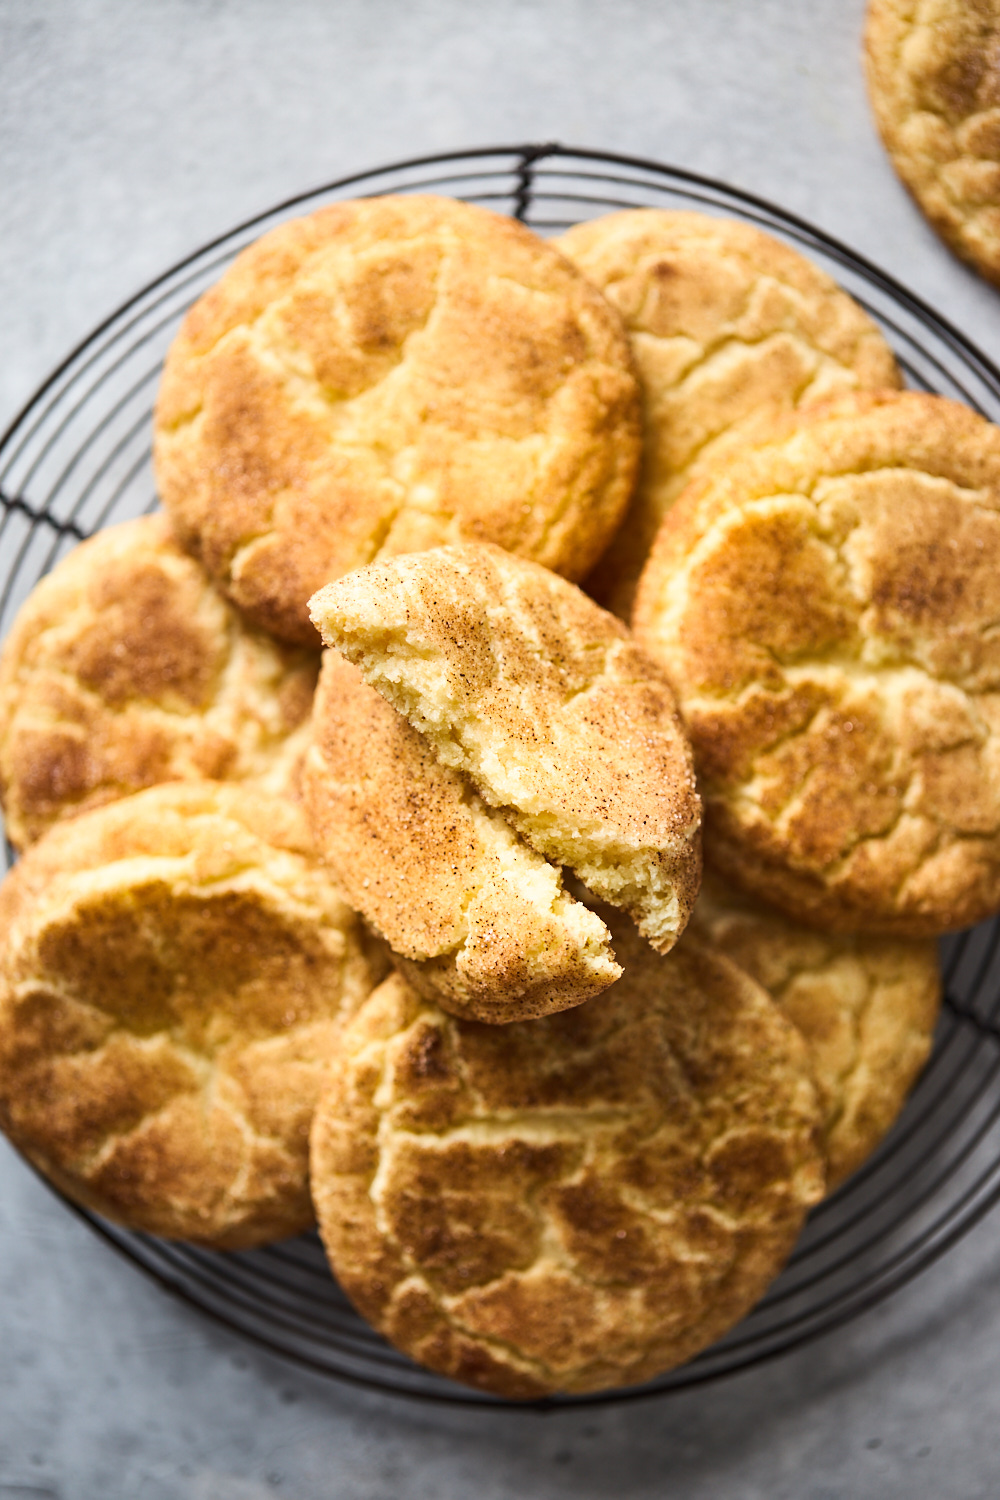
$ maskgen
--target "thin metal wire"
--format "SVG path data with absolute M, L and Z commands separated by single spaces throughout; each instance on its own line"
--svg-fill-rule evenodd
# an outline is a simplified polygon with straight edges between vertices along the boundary
M 635 158 L 545 144 L 442 153 L 359 173 L 287 200 L 207 244 L 138 292 L 68 355 L 0 438 L 0 543 L 14 539 L 0 554 L 0 613 L 50 567 L 61 548 L 109 522 L 154 509 L 149 443 L 151 393 L 162 353 L 188 306 L 247 243 L 284 216 L 350 195 L 433 190 L 500 207 L 537 228 L 565 228 L 580 217 L 640 204 L 693 206 L 740 217 L 802 248 L 844 284 L 882 326 L 911 384 L 960 399 L 995 420 L 1000 419 L 1000 372 L 957 330 L 883 272 L 814 227 L 750 194 L 686 171 Z M 900 1121 L 875 1157 L 815 1212 L 785 1273 L 740 1327 L 688 1365 L 640 1388 L 528 1404 L 540 1410 L 644 1399 L 736 1374 L 797 1347 L 863 1312 L 907 1283 L 952 1246 L 1000 1200 L 1000 922 L 949 941 L 945 969 L 949 993 L 933 1056 Z M 129 1232 L 70 1205 L 109 1244 L 183 1301 L 270 1351 L 324 1374 L 422 1401 L 508 1409 L 504 1403 L 426 1372 L 392 1349 L 358 1318 L 330 1276 L 316 1236 L 238 1255 L 222 1255 Z
M 0 504 L 4 511 L 4 516 L 0 521 L 0 537 L 2 537 L 2 527 L 8 514 L 22 514 L 36 525 L 44 525 L 62 536 L 71 536 L 78 540 L 85 540 L 88 534 L 73 522 L 59 521 L 46 510 L 39 512 L 22 499 L 18 497 L 9 496 L 0 489 Z

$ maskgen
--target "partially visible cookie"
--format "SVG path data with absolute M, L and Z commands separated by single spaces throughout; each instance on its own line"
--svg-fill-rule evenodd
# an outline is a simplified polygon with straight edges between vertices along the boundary
M 76 549 L 38 584 L 21 609 L 0 655 L 0 789 L 8 838 L 22 849 L 58 820 L 162 781 L 207 778 L 253 782 L 268 791 L 282 790 L 304 748 L 319 657 L 314 652 L 285 647 L 251 626 L 218 594 L 199 565 L 179 547 L 164 516 L 158 515 L 110 527 Z
M 189 783 L 155 787 L 56 826 L 22 858 L 0 887 L 0 1123 L 15 1145 L 68 1196 L 106 1216 L 144 1231 L 223 1248 L 239 1248 L 303 1232 L 313 1222 L 307 1180 L 307 1139 L 318 1089 L 342 1022 L 370 992 L 386 970 L 315 857 L 301 816 L 291 804 L 241 788 Z
M 179 532 L 227 594 L 259 624 L 291 642 L 317 644 L 305 604 L 320 585 L 375 558 L 465 539 L 492 541 L 572 577 L 582 577 L 603 551 L 631 495 L 639 454 L 639 399 L 627 341 L 617 314 L 586 279 L 549 245 L 515 220 L 444 197 L 412 195 L 341 202 L 275 228 L 243 253 L 188 315 L 167 357 L 157 405 L 154 457 L 159 490 Z
M 490 546 L 465 544 L 376 563 L 323 588 L 310 603 L 323 639 L 360 667 L 366 679 L 425 736 L 442 764 L 463 772 L 486 803 L 503 810 L 513 827 L 545 858 L 571 868 L 596 896 L 630 912 L 651 944 L 665 953 L 682 932 L 696 895 L 700 872 L 700 806 L 686 741 L 671 691 L 660 669 L 638 648 L 626 628 L 573 586 L 543 568 Z
M 1000 286 L 1000 0 L 870 0 L 865 40 L 868 86 L 877 124 L 896 171 L 936 230 L 957 254 L 973 264 L 984 276 Z
M 708 860 L 738 884 L 814 926 L 924 937 L 972 924 L 1000 909 L 1000 485 L 1000 430 L 958 403 L 913 392 L 856 395 L 789 417 L 773 442 L 739 452 L 693 486 L 667 517 L 641 581 L 635 616 L 637 636 L 670 676 L 691 738 L 706 809 L 705 841 Z
M 440 764 L 427 741 L 337 651 L 326 652 L 313 714 L 313 741 L 305 760 L 302 780 L 305 802 L 319 849 L 345 896 L 389 942 L 396 962 L 416 989 L 456 1015 L 493 1023 L 528 1019 L 579 1004 L 620 976 L 604 922 L 562 889 L 561 873 L 519 837 L 502 814 L 483 804 L 461 772 Z
M 578 225 L 554 242 L 602 291 L 623 316 L 639 375 L 644 407 L 644 452 L 638 489 L 610 548 L 585 586 L 625 620 L 630 617 L 637 580 L 663 517 L 689 480 L 750 431 L 766 430 L 774 416 L 847 390 L 897 386 L 902 382 L 892 353 L 874 322 L 831 278 L 787 245 L 747 223 L 687 211 L 639 209 L 610 214 Z
M 340 1058 L 315 1115 L 310 1176 L 322 1235 L 337 1279 L 364 1315 L 406 1354 L 452 1378 L 515 1400 L 637 1383 L 687 1359 L 720 1336 L 756 1302 L 791 1251 L 807 1210 L 823 1194 L 824 1166 L 818 1139 L 819 1113 L 802 1039 L 761 988 L 733 965 L 686 940 L 665 959 L 656 955 L 616 913 L 608 914 L 626 974 L 600 998 L 558 1015 L 498 1029 L 456 1020 L 420 998 L 397 976 L 380 987 L 345 1030 Z
M 713 872 L 706 871 L 689 930 L 738 964 L 769 992 L 805 1038 L 823 1112 L 830 1191 L 864 1163 L 893 1123 L 930 1052 L 942 996 L 936 945 L 932 940 L 910 940 L 858 935 L 834 936 L 811 930 L 735 890 Z

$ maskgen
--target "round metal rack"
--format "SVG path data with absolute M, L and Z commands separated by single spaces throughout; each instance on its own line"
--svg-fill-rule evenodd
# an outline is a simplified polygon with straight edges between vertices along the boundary
M 820 231 L 758 198 L 703 177 L 653 162 L 548 144 L 472 150 L 414 160 L 355 175 L 289 200 L 197 251 L 134 296 L 69 355 L 0 439 L 0 636 L 32 587 L 76 542 L 108 524 L 150 511 L 157 505 L 150 460 L 151 411 L 162 358 L 186 310 L 248 243 L 282 219 L 342 198 L 393 192 L 443 192 L 513 214 L 543 234 L 559 232 L 576 221 L 630 206 L 684 207 L 743 219 L 790 243 L 832 275 L 877 321 L 895 350 L 909 385 L 959 399 L 995 422 L 1000 420 L 1000 372 L 956 330 L 892 279 Z M 638 1399 L 705 1383 L 775 1357 L 854 1318 L 911 1280 L 965 1234 L 1000 1199 L 1000 919 L 947 940 L 943 946 L 946 1002 L 932 1057 L 895 1129 L 865 1167 L 813 1213 L 791 1262 L 753 1313 L 716 1346 L 644 1387 L 543 1403 L 567 1406 Z M 242 1254 L 218 1254 L 129 1232 L 75 1209 L 107 1241 L 189 1304 L 268 1349 L 320 1372 L 368 1387 L 430 1401 L 501 1407 L 505 1404 L 431 1375 L 388 1347 L 355 1313 L 331 1277 L 315 1235 Z

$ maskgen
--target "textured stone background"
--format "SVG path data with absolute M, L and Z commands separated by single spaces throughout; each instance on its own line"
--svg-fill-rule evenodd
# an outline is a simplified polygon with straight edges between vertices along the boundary
M 862 0 L 540 0 L 282 0 L 0 0 L 0 429 L 67 349 L 126 296 L 180 255 L 268 204 L 342 174 L 425 151 L 547 138 L 653 157 L 716 175 L 814 220 L 909 284 L 995 357 L 1000 356 L 999 295 L 950 258 L 892 176 L 869 118 L 858 60 Z M 280 1494 L 303 1500 L 569 1500 L 838 1500 L 845 1496 L 984 1500 L 1000 1490 L 995 1393 L 1000 1375 L 1000 1258 L 995 1217 L 890 1304 L 797 1355 L 714 1388 L 636 1407 L 560 1416 L 455 1414 L 367 1396 L 297 1374 L 177 1306 L 81 1227 L 0 1142 L 0 1500 L 254 1500 Z

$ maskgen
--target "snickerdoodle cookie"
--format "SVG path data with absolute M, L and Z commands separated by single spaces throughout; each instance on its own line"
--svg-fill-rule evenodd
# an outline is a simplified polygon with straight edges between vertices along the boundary
M 112 526 L 77 548 L 38 584 L 20 611 L 0 657 L 0 789 L 9 839 L 24 848 L 58 820 L 164 780 L 207 778 L 255 782 L 266 790 L 281 791 L 304 747 L 318 663 L 318 653 L 279 645 L 264 632 L 251 628 L 217 592 L 196 562 L 178 546 L 163 515 Z
M 674 697 L 660 669 L 635 643 L 626 628 L 571 584 L 535 564 L 488 545 L 463 544 L 379 562 L 328 585 L 311 600 L 314 621 L 328 644 L 339 649 L 426 739 L 442 764 L 464 773 L 484 802 L 498 809 L 533 848 L 556 864 L 569 866 L 596 896 L 630 912 L 652 945 L 665 953 L 676 940 L 688 919 L 700 876 L 700 803 Z
M 606 546 L 632 492 L 640 447 L 638 392 L 622 322 L 603 297 L 567 260 L 517 221 L 455 200 L 418 194 L 339 203 L 274 229 L 247 250 L 189 313 L 167 359 L 156 414 L 155 465 L 162 496 L 181 535 L 232 599 L 257 622 L 287 640 L 315 644 L 305 602 L 321 584 L 376 558 L 468 538 L 495 542 L 574 578 L 584 575 Z
M 815 926 L 910 936 L 930 935 L 974 922 L 1000 909 L 1000 462 L 1000 430 L 956 403 L 914 392 L 847 397 L 787 419 L 784 433 L 768 444 L 742 450 L 692 486 L 667 517 L 641 581 L 635 616 L 638 637 L 667 670 L 691 736 L 706 806 L 706 851 L 711 862 L 740 885 Z
M 314 710 L 314 739 L 305 760 L 301 785 L 317 843 L 343 894 L 390 943 L 397 964 L 416 988 L 454 1014 L 494 1024 L 536 1017 L 574 1005 L 605 988 L 620 975 L 603 921 L 563 890 L 560 872 L 519 837 L 502 814 L 481 802 L 462 773 L 440 763 L 426 740 L 336 651 L 325 654 Z
M 896 171 L 927 217 L 951 248 L 992 281 L 1000 285 L 1000 0 L 870 0 L 865 41 L 868 84 L 877 124 Z
M 830 1191 L 865 1161 L 893 1123 L 928 1056 L 940 1007 L 941 986 L 935 942 L 930 939 L 914 940 L 858 935 L 835 936 L 813 931 L 742 894 L 712 872 L 706 872 L 689 930 L 738 964 L 768 991 L 804 1036 L 823 1111 Z
M 752 427 L 760 428 L 776 415 L 846 390 L 897 386 L 900 382 L 894 356 L 874 323 L 831 278 L 785 244 L 749 224 L 688 211 L 637 209 L 612 214 L 578 225 L 555 242 L 604 293 L 624 318 L 639 374 L 644 406 L 644 453 L 638 490 L 614 541 L 586 587 L 623 618 L 629 618 L 638 577 L 663 516 L 692 476 Z
M 58 825 L 26 853 L 0 887 L 0 1123 L 15 1145 L 67 1195 L 108 1217 L 148 1232 L 234 1249 L 301 1232 L 313 1222 L 306 1175 L 308 1130 L 320 1083 L 340 1025 L 386 972 L 367 947 L 359 921 L 334 890 L 292 805 L 243 788 L 186 783 L 151 788 Z
M 571 1011 L 507 1027 L 487 1027 L 449 1017 L 394 977 L 380 987 L 350 1023 L 314 1120 L 310 1164 L 317 1217 L 334 1272 L 358 1308 L 391 1341 L 427 1366 L 460 1381 L 515 1399 L 641 1382 L 691 1356 L 724 1332 L 756 1302 L 791 1250 L 808 1209 L 824 1192 L 824 1165 L 818 1141 L 819 1113 L 802 1039 L 762 989 L 734 965 L 685 939 L 667 958 L 656 955 L 617 913 L 608 914 L 626 974 L 602 996 Z

